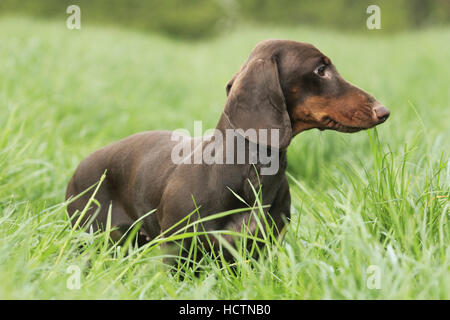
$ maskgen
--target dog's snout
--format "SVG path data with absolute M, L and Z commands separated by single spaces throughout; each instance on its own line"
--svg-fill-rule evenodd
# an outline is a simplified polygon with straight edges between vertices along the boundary
M 390 111 L 385 107 L 381 105 L 376 107 L 375 106 L 374 110 L 377 118 L 380 123 L 386 121 L 390 114 Z

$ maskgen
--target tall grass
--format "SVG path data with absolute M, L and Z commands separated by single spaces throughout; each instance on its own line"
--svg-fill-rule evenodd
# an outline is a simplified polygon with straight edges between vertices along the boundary
M 192 44 L 113 29 L 83 27 L 82 32 L 72 32 L 64 28 L 64 24 L 39 22 L 20 18 L 1 18 L 0 23 L 0 108 L 2 116 L 0 120 L 0 298 L 8 298 L 237 299 L 400 298 L 450 298 L 449 199 L 450 166 L 448 161 L 449 111 L 450 49 L 448 28 L 393 36 L 367 38 L 304 28 L 266 30 L 249 28 L 206 42 Z M 64 193 L 66 185 L 78 162 L 91 151 L 118 139 L 142 130 L 192 128 L 194 120 L 204 120 L 204 127 L 215 125 L 225 101 L 225 83 L 234 73 L 257 41 L 275 37 L 312 42 L 330 56 L 344 77 L 370 92 L 391 109 L 391 118 L 376 129 L 349 135 L 332 132 L 307 132 L 294 139 L 288 153 L 288 170 L 292 199 L 292 220 L 279 242 L 266 246 L 255 259 L 243 249 L 251 236 L 244 237 L 236 252 L 233 265 L 206 255 L 198 264 L 181 261 L 174 269 L 163 263 L 168 254 L 162 247 L 163 242 L 202 234 L 201 224 L 192 224 L 193 231 L 177 233 L 167 239 L 160 238 L 140 249 L 130 241 L 118 248 L 108 242 L 107 232 L 91 233 L 87 230 L 72 228 L 65 211 Z M 73 268 L 81 271 L 80 289 L 71 289 L 70 282 Z M 374 269 L 381 276 L 375 289 L 371 284 Z M 204 249 L 194 244 L 189 260 Z M 261 203 L 254 203 L 255 213 L 262 212 Z M 269 233 L 260 241 L 271 242 Z

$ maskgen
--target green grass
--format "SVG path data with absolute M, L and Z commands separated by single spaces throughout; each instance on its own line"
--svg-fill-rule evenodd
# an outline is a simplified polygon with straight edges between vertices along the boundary
M 68 31 L 63 22 L 37 22 L 29 19 L 3 17 L 0 21 L 0 286 L 0 298 L 86 299 L 322 299 L 358 298 L 363 299 L 450 298 L 449 150 L 450 120 L 450 29 L 435 29 L 392 36 L 358 36 L 299 27 L 274 29 L 249 27 L 207 42 L 178 42 L 158 36 L 84 25 L 81 31 Z M 391 110 L 391 118 L 376 130 L 354 134 L 312 131 L 301 134 L 292 142 L 288 155 L 293 215 L 283 241 L 267 250 L 259 261 L 238 257 L 235 273 L 208 258 L 199 267 L 202 271 L 196 278 L 191 270 L 182 267 L 172 274 L 162 262 L 159 246 L 133 250 L 125 256 L 107 244 L 106 234 L 87 235 L 79 230 L 72 230 L 64 208 L 65 187 L 79 161 L 93 150 L 136 132 L 157 129 L 193 128 L 193 120 L 204 120 L 204 129 L 214 127 L 225 103 L 225 84 L 245 59 L 256 42 L 267 38 L 286 38 L 313 43 L 330 57 L 345 78 L 370 92 Z M 82 272 L 80 290 L 70 290 L 67 285 L 69 266 L 78 266 Z M 380 272 L 380 289 L 372 289 L 367 284 L 373 276 L 370 265 Z M 86 248 L 81 252 L 77 249 L 83 243 Z

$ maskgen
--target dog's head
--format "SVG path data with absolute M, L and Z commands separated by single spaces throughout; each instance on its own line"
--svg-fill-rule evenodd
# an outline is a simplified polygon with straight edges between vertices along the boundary
M 234 128 L 249 129 L 280 129 L 280 148 L 286 148 L 293 136 L 303 131 L 315 128 L 322 130 L 328 129 L 344 132 L 355 132 L 373 127 L 384 122 L 389 116 L 389 111 L 372 96 L 366 92 L 344 80 L 339 74 L 330 59 L 310 44 L 285 40 L 267 40 L 260 43 L 254 48 L 246 62 L 227 84 L 226 88 L 228 99 L 224 112 Z

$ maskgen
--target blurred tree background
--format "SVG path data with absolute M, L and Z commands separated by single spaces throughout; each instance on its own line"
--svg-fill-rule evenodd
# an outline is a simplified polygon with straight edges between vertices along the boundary
M 450 0 L 304 0 L 161 0 L 0 0 L 0 14 L 23 14 L 46 18 L 67 18 L 66 7 L 72 4 L 80 5 L 83 24 L 113 24 L 148 31 L 159 32 L 173 37 L 193 39 L 200 39 L 217 35 L 244 24 L 283 25 L 306 25 L 345 30 L 355 32 L 367 32 L 365 20 L 369 17 L 365 10 L 370 4 L 377 4 L 381 10 L 382 32 L 394 32 L 450 23 Z

